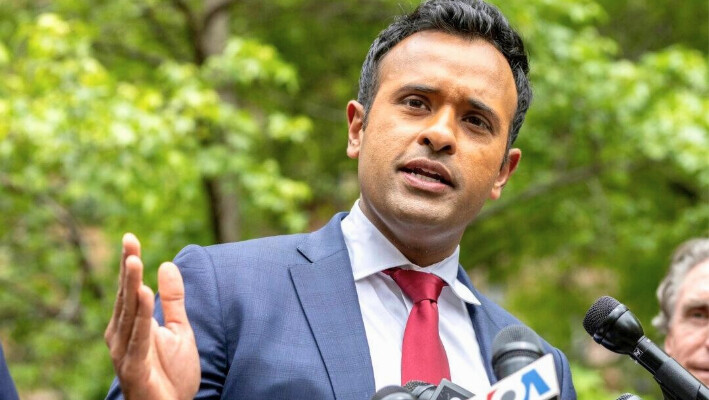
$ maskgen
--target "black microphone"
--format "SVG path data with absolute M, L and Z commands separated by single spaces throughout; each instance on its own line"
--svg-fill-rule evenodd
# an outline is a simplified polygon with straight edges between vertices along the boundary
M 596 301 L 587 312 L 583 322 L 584 328 L 595 341 L 613 352 L 628 355 L 651 373 L 662 389 L 666 398 L 678 400 L 709 400 L 709 389 L 645 336 L 640 322 L 628 308 L 610 296 L 603 296 Z
M 416 400 L 404 387 L 398 386 L 393 385 L 391 386 L 386 386 L 379 390 L 372 396 L 370 400 Z
M 468 399 L 474 396 L 473 393 L 446 379 L 442 379 L 438 386 L 425 382 L 416 380 L 407 382 L 404 387 L 409 391 L 416 400 L 437 400 Z
M 618 397 L 617 400 L 642 400 L 641 398 L 636 395 L 629 393 L 625 393 Z
M 540 338 L 534 331 L 527 327 L 522 325 L 510 325 L 501 330 L 493 339 L 492 350 L 492 364 L 495 375 L 499 381 L 506 377 L 532 363 L 544 355 L 543 347 Z

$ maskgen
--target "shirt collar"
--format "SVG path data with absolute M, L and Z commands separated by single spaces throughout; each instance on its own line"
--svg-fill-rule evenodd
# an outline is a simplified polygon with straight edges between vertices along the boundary
M 443 260 L 427 267 L 420 267 L 410 262 L 369 220 L 360 209 L 359 200 L 357 200 L 349 213 L 341 222 L 341 227 L 351 263 L 355 281 L 363 279 L 392 267 L 400 267 L 435 274 L 443 280 L 453 289 L 453 293 L 466 303 L 480 305 L 479 301 L 468 287 L 457 279 L 460 247 L 458 245 L 452 254 Z

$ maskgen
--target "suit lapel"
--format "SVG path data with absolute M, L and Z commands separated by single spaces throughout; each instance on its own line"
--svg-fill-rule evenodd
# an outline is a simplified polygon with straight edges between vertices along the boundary
M 324 228 L 307 236 L 298 249 L 311 263 L 292 267 L 290 272 L 295 288 L 326 368 L 333 388 L 335 398 L 341 399 L 367 398 L 373 394 L 375 389 L 374 378 L 369 350 L 348 254 L 340 228 L 340 221 L 346 214 L 341 213 L 336 215 Z
M 484 307 L 484 301 L 481 306 L 469 304 L 466 304 L 473 326 L 483 362 L 489 379 L 492 385 L 498 381 L 492 368 L 492 339 L 496 335 L 500 328 L 489 315 L 487 311 Z M 462 267 L 459 267 L 458 275 L 458 279 L 466 285 L 482 303 L 483 299 L 479 292 L 474 288 L 467 274 Z
M 308 235 L 298 248 L 302 255 L 312 263 L 291 267 L 290 273 L 300 302 L 312 331 L 332 385 L 334 394 L 336 399 L 367 398 L 374 393 L 375 387 L 371 358 L 354 282 L 349 258 L 340 227 L 340 223 L 347 213 L 340 213 L 335 215 L 325 227 Z M 497 381 L 491 363 L 492 339 L 501 328 L 489 314 L 485 306 L 467 305 L 484 365 L 491 385 Z M 457 278 L 462 282 L 482 301 L 484 297 L 474 288 L 466 272 L 460 266 Z

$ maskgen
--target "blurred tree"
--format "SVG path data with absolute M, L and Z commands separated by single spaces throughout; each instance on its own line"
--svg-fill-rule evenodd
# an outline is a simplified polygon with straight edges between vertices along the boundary
M 161 38 L 128 37 L 148 25 L 155 29 L 172 29 L 171 24 L 184 20 L 183 26 L 191 26 L 192 6 L 177 1 L 158 13 L 165 21 L 151 21 L 148 3 L 127 1 L 78 5 L 68 1 L 49 4 L 2 5 L 6 23 L 0 47 L 0 200 L 0 238 L 0 321 L 16 343 L 9 352 L 20 388 L 55 388 L 66 398 L 97 398 L 106 390 L 111 372 L 101 334 L 111 307 L 115 277 L 115 255 L 99 254 L 107 239 L 117 244 L 122 230 L 134 228 L 145 244 L 147 265 L 154 266 L 188 242 L 208 243 L 238 239 L 237 205 L 259 222 L 287 231 L 304 229 L 306 217 L 296 206 L 311 194 L 306 184 L 284 177 L 269 148 L 280 141 L 300 143 L 306 139 L 313 123 L 306 117 L 293 117 L 267 105 L 235 100 L 240 90 L 278 90 L 294 94 L 298 86 L 295 69 L 281 59 L 274 47 L 253 40 L 204 31 L 200 37 L 211 44 L 224 40 L 223 51 L 194 43 L 167 51 L 153 50 Z M 126 24 L 134 29 L 118 30 L 120 24 Z M 250 195 L 233 200 L 239 191 Z
M 607 14 L 607 23 L 599 26 L 600 32 L 614 39 L 619 45 L 621 54 L 627 58 L 636 59 L 642 56 L 643 52 L 660 50 L 664 48 L 678 43 L 705 53 L 709 47 L 709 2 L 698 0 L 683 1 L 682 6 L 671 0 L 636 0 L 626 1 L 600 0 L 599 4 L 604 8 Z
M 358 194 L 355 163 L 344 156 L 346 129 L 343 106 L 356 95 L 359 69 L 373 37 L 397 15 L 416 6 L 416 1 L 230 0 L 101 0 L 92 2 L 19 0 L 0 3 L 0 227 L 0 332 L 7 341 L 12 372 L 22 390 L 51 389 L 62 399 L 100 398 L 110 382 L 111 366 L 101 335 L 110 314 L 120 234 L 130 228 L 143 240 L 148 270 L 190 242 L 205 244 L 320 226 L 335 210 L 348 209 Z M 524 151 L 522 165 L 500 201 L 488 205 L 463 239 L 460 257 L 476 283 L 570 355 L 575 363 L 593 364 L 587 355 L 588 335 L 580 330 L 583 314 L 597 296 L 609 293 L 628 305 L 647 324 L 655 311 L 654 290 L 675 244 L 709 230 L 709 110 L 706 49 L 697 35 L 680 35 L 646 44 L 624 39 L 616 18 L 623 13 L 604 0 L 530 1 L 496 2 L 523 33 L 531 55 L 535 100 L 517 144 Z M 607 389 L 618 393 L 631 382 L 642 393 L 657 394 L 647 380 L 611 382 L 589 368 L 575 365 L 581 399 L 611 398 Z M 685 1 L 681 10 L 664 14 L 666 23 L 684 31 L 684 15 L 706 15 L 706 5 Z M 658 15 L 663 0 L 646 0 L 647 15 Z M 639 12 L 637 26 L 651 26 L 652 19 Z

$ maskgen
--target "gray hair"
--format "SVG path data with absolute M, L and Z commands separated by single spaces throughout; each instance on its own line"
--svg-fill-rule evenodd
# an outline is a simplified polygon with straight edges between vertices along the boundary
M 695 238 L 682 243 L 674 252 L 668 272 L 661 282 L 656 293 L 660 309 L 659 313 L 652 319 L 652 325 L 663 334 L 667 334 L 679 291 L 685 277 L 691 269 L 709 258 L 709 238 Z

